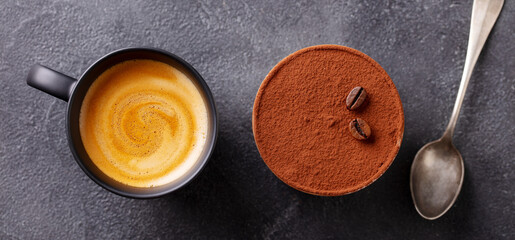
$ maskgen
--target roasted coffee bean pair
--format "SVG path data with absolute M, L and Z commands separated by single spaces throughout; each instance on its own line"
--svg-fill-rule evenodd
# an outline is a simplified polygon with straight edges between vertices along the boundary
M 359 140 L 365 140 L 369 138 L 371 134 L 371 130 L 369 125 L 363 120 L 358 118 L 352 120 L 349 124 L 349 131 L 353 137 Z M 346 105 L 348 110 L 355 110 L 359 108 L 364 102 L 367 96 L 366 90 L 363 87 L 359 86 L 352 89 L 348 95 L 346 101 Z

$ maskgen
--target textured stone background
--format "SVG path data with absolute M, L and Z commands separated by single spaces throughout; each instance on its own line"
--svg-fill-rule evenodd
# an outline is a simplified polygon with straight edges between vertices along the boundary
M 417 0 L 413 1 L 275 1 L 121 1 L 23 1 L 3 0 L 0 7 L 0 239 L 115 239 L 184 238 L 319 239 L 323 238 L 384 239 L 515 239 L 515 173 L 514 169 L 515 143 L 515 68 L 514 49 L 515 1 L 507 1 L 473 74 L 455 134 L 455 143 L 465 159 L 466 172 L 463 190 L 454 207 L 439 220 L 425 221 L 415 212 L 409 192 L 409 171 L 414 154 L 423 144 L 440 136 L 450 115 L 459 84 L 466 52 L 472 1 Z M 31 65 L 41 63 L 76 77 L 98 58 L 111 51 L 129 46 L 154 46 L 178 54 L 195 66 L 211 87 L 218 105 L 221 127 L 219 141 L 214 156 L 200 176 L 185 188 L 161 198 L 150 200 L 134 200 L 117 196 L 99 187 L 85 175 L 74 161 L 67 145 L 65 126 L 66 103 L 27 86 L 24 79 Z M 340 44 L 361 50 L 379 62 L 391 76 L 401 95 L 406 116 L 405 137 L 399 155 L 385 175 L 366 189 L 347 196 L 327 198 L 308 195 L 286 186 L 269 171 L 261 159 L 254 144 L 251 127 L 251 114 L 254 97 L 263 78 L 278 61 L 299 48 L 325 43 Z

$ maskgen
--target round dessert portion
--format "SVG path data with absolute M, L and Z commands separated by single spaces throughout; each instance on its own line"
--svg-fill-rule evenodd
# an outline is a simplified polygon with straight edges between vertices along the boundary
M 367 186 L 380 177 L 392 163 L 400 147 L 404 129 L 404 116 L 401 101 L 395 86 L 383 68 L 367 55 L 354 49 L 337 45 L 320 45 L 302 49 L 290 55 L 278 63 L 265 78 L 256 96 L 253 112 L 253 131 L 256 144 L 263 160 L 275 175 L 285 183 L 298 190 L 315 195 L 332 196 L 343 195 L 357 191 Z M 371 130 L 371 136 L 366 140 L 356 140 L 349 131 L 349 123 L 358 117 L 367 122 Z M 346 99 L 350 91 L 357 86 L 364 87 L 367 95 L 365 102 L 357 109 L 349 111 L 346 106 Z

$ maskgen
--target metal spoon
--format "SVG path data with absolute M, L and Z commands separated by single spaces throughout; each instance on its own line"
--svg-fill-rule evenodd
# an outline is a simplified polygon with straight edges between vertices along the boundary
M 422 147 L 416 155 L 411 168 L 410 185 L 413 201 L 416 209 L 421 216 L 427 219 L 432 220 L 438 218 L 448 211 L 455 201 L 459 193 L 462 186 L 464 173 L 464 167 L 463 160 L 459 152 L 452 143 L 452 138 L 462 103 L 474 66 L 491 30 L 495 23 L 505 0 L 475 0 L 473 5 L 469 40 L 465 64 L 460 86 L 454 108 L 448 125 L 443 135 L 440 139 L 429 143 Z

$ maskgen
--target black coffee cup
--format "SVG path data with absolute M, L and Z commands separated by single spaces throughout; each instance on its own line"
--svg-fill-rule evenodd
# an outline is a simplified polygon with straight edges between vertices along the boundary
M 136 198 L 149 198 L 161 196 L 176 190 L 185 185 L 198 175 L 209 159 L 215 147 L 218 132 L 217 115 L 214 99 L 208 86 L 198 72 L 187 62 L 175 55 L 159 49 L 151 48 L 127 48 L 112 52 L 99 59 L 85 71 L 78 80 L 41 65 L 36 65 L 31 68 L 27 80 L 27 84 L 42 91 L 68 102 L 68 107 L 66 119 L 66 124 L 69 147 L 76 161 L 83 171 L 95 182 L 106 189 L 122 196 Z M 181 71 L 193 81 L 207 105 L 208 117 L 208 131 L 206 137 L 206 144 L 200 157 L 191 170 L 176 180 L 162 186 L 147 188 L 133 187 L 116 181 L 105 174 L 92 162 L 85 149 L 81 139 L 79 127 L 79 116 L 82 103 L 90 86 L 100 75 L 111 67 L 121 62 L 136 59 L 146 59 L 158 61 L 172 66 Z

